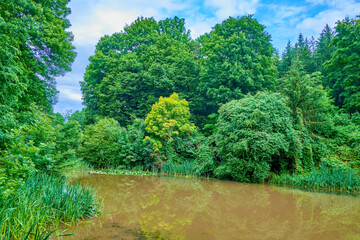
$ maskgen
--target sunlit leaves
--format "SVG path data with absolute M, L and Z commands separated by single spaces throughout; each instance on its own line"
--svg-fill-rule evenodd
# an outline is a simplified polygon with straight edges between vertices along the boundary
M 153 141 L 155 151 L 159 151 L 163 146 L 166 142 L 172 141 L 173 137 L 180 135 L 185 136 L 192 134 L 195 130 L 195 125 L 189 122 L 190 113 L 188 103 L 185 99 L 180 100 L 178 94 L 174 92 L 169 98 L 160 97 L 159 101 L 152 106 L 152 110 L 147 116 L 145 120 L 146 128 L 146 132 L 150 135 L 146 137 Z

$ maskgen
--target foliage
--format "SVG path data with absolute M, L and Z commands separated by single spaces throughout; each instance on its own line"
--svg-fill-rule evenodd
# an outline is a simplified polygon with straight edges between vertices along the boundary
M 145 130 L 149 136 L 146 136 L 146 139 L 150 139 L 153 143 L 153 148 L 155 152 L 159 152 L 162 147 L 168 143 L 173 142 L 175 136 L 183 136 L 185 137 L 191 135 L 195 130 L 195 125 L 189 122 L 190 113 L 188 103 L 185 99 L 180 100 L 178 93 L 173 93 L 170 97 L 166 98 L 160 97 L 159 102 L 155 103 L 152 107 L 151 112 L 147 116 L 145 120 L 146 127 Z
M 55 229 L 61 224 L 66 222 L 71 224 L 81 219 L 93 217 L 99 213 L 99 203 L 92 189 L 86 188 L 79 185 L 74 186 L 66 182 L 60 178 L 42 174 L 32 176 L 28 178 L 19 186 L 14 195 L 7 198 L 0 204 L 0 237 L 11 236 L 11 239 L 19 239 L 23 236 L 36 224 L 39 230 L 48 230 L 48 227 Z
M 122 145 L 119 154 L 119 159 L 121 162 L 121 166 L 123 166 L 131 169 L 137 166 L 142 166 L 146 169 L 152 168 L 153 161 L 152 157 L 153 151 L 153 147 L 151 141 L 144 140 L 145 136 L 145 124 L 144 120 L 140 119 L 134 119 L 133 124 L 129 125 L 127 129 L 123 133 L 120 138 L 119 143 Z
M 60 175 L 63 170 L 73 165 L 77 160 L 75 152 L 79 144 L 79 127 L 77 122 L 70 121 L 66 123 L 57 122 L 54 116 L 43 113 L 34 107 L 29 111 L 19 113 L 15 113 L 10 111 L 4 114 L 0 119 L 3 124 L 0 130 L 1 139 L 0 146 L 1 151 L 0 156 L 0 182 L 2 182 L 0 189 L 5 196 L 9 194 L 31 173 L 36 172 Z
M 325 63 L 325 68 L 328 74 L 326 81 L 326 86 L 329 86 L 332 90 L 332 95 L 335 99 L 335 104 L 346 109 L 350 112 L 360 111 L 360 70 L 359 66 L 360 62 L 360 58 L 359 54 L 360 48 L 360 40 L 358 36 L 360 35 L 360 18 L 358 17 L 353 19 L 346 19 L 341 22 L 337 22 L 336 29 L 336 34 L 331 42 L 331 46 L 335 47 L 336 51 L 332 55 L 331 59 Z
M 313 171 L 308 174 L 304 175 L 290 175 L 286 174 L 278 176 L 272 176 L 271 183 L 291 186 L 295 186 L 305 188 L 330 190 L 352 192 L 360 192 L 360 178 L 355 171 L 346 165 L 340 162 L 332 160 L 323 160 L 320 164 L 319 168 L 314 169 Z
M 294 169 L 294 156 L 298 153 L 296 147 L 298 141 L 296 132 L 293 127 L 289 108 L 285 105 L 285 99 L 280 94 L 265 92 L 260 92 L 254 96 L 248 95 L 240 100 L 234 100 L 222 106 L 219 111 L 219 117 L 217 125 L 217 131 L 215 135 L 215 139 L 221 161 L 221 165 L 215 170 L 215 175 L 221 178 L 230 178 L 238 181 L 249 182 L 263 182 L 268 177 L 270 170 L 275 171 L 290 170 Z
M 281 93 L 288 98 L 287 104 L 291 110 L 295 123 L 300 130 L 303 126 L 315 132 L 318 131 L 322 131 L 319 129 L 328 123 L 326 117 L 334 108 L 331 105 L 331 101 L 321 84 L 322 80 L 322 76 L 321 73 L 317 72 L 310 75 L 305 73 L 300 62 L 294 61 L 291 66 L 285 77 L 280 80 L 280 86 L 279 86 Z
M 139 165 L 144 165 L 149 168 L 152 166 L 152 160 L 150 157 L 153 152 L 152 149 L 152 145 L 150 141 L 144 141 L 145 131 L 145 125 L 143 120 L 139 119 L 135 119 L 133 124 L 128 127 L 128 129 L 120 127 L 119 123 L 115 119 L 107 118 L 99 120 L 95 125 L 89 125 L 85 127 L 81 142 L 81 145 L 79 149 L 79 156 L 83 158 L 84 161 L 91 164 L 96 167 L 116 167 L 121 166 L 129 168 L 132 168 Z
M 343 113 L 335 115 L 332 119 L 334 125 L 332 133 L 333 138 L 328 144 L 330 151 L 329 155 L 341 161 L 347 163 L 351 167 L 359 170 L 360 164 L 360 113 L 351 114 L 353 115 Z
M 94 123 L 96 116 L 105 116 L 117 119 L 123 127 L 131 123 L 133 117 L 144 118 L 150 109 L 160 96 L 167 96 L 176 91 L 183 97 L 192 100 L 197 83 L 198 69 L 194 49 L 196 44 L 191 39 L 189 33 L 186 29 L 184 19 L 175 18 L 167 19 L 157 22 L 152 18 L 139 18 L 133 23 L 125 28 L 123 32 L 101 38 L 96 47 L 96 54 L 90 58 L 90 63 L 86 71 L 84 80 L 81 84 L 86 106 L 86 123 Z
M 81 111 L 78 110 L 74 112 L 71 111 L 66 114 L 65 119 L 65 121 L 77 121 L 80 125 L 81 129 L 85 128 L 84 127 L 85 116 L 85 112 L 83 108 Z
M 316 70 L 319 71 L 326 77 L 327 73 L 324 67 L 324 63 L 330 59 L 336 48 L 330 44 L 333 38 L 334 38 L 335 32 L 327 23 L 324 28 L 320 34 L 320 36 L 317 42 L 315 51 L 314 52 L 314 58 L 316 66 Z M 324 84 L 326 87 L 326 83 L 324 80 Z
M 81 140 L 81 144 L 79 148 L 79 156 L 83 158 L 84 161 L 93 165 L 97 167 L 104 167 L 113 165 L 118 165 L 119 157 L 119 153 L 121 148 L 121 144 L 118 141 L 125 130 L 121 128 L 119 124 L 116 120 L 109 118 L 105 118 L 100 120 L 95 124 L 86 126 Z
M 48 1 L 22 0 L 18 1 L 4 0 L 0 5 L 0 103 L 14 107 L 25 107 L 34 102 L 50 111 L 52 105 L 56 100 L 55 77 L 61 75 L 70 70 L 70 66 L 74 59 L 75 55 L 74 48 L 71 44 L 73 37 L 71 33 L 64 30 L 71 26 L 67 17 L 71 10 L 66 7 L 68 0 L 60 1 Z
M 277 71 L 274 64 L 273 54 L 274 50 L 271 45 L 270 40 L 270 35 L 264 31 L 265 27 L 259 23 L 250 15 L 238 18 L 229 18 L 221 24 L 217 24 L 210 33 L 201 36 L 198 40 L 201 44 L 202 67 L 201 78 L 201 82 L 199 89 L 202 99 L 201 103 L 203 110 L 202 115 L 206 116 L 217 112 L 219 105 L 228 102 L 233 99 L 238 99 L 244 96 L 245 94 L 267 89 L 272 89 L 275 87 Z

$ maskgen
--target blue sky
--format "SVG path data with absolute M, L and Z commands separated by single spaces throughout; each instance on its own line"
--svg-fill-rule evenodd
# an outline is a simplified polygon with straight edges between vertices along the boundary
M 288 41 L 295 42 L 300 32 L 305 36 L 318 38 L 321 31 L 326 23 L 333 27 L 337 21 L 348 17 L 352 18 L 360 13 L 360 0 L 304 0 L 300 1 L 248 0 L 150 0 L 72 0 L 68 5 L 73 13 L 69 16 L 72 26 L 69 30 L 73 32 L 75 38 L 74 43 L 77 53 L 77 57 L 72 67 L 72 71 L 57 79 L 57 88 L 60 92 L 58 102 L 54 107 L 55 112 L 64 113 L 68 110 L 76 111 L 82 108 L 81 99 L 80 82 L 83 78 L 89 57 L 94 54 L 95 45 L 103 35 L 122 31 L 126 24 L 131 24 L 138 16 L 153 17 L 157 20 L 177 16 L 185 19 L 187 28 L 190 29 L 193 38 L 210 31 L 215 24 L 220 23 L 230 16 L 234 17 L 251 14 L 262 24 L 266 26 L 266 31 L 271 34 L 273 46 L 282 52 Z

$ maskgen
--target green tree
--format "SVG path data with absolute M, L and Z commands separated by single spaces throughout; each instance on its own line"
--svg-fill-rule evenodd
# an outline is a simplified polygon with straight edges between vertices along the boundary
M 120 127 L 119 123 L 115 120 L 110 118 L 103 118 L 93 125 L 87 125 L 84 130 L 79 150 L 79 156 L 83 158 L 84 161 L 89 163 L 97 167 L 101 167 L 116 166 L 121 165 L 119 158 L 119 153 L 121 149 L 121 145 L 119 142 L 121 136 L 126 130 Z
M 325 68 L 328 74 L 327 76 L 326 85 L 332 89 L 332 95 L 335 99 L 335 104 L 340 107 L 344 108 L 350 112 L 360 112 L 360 54 L 359 56 L 360 48 L 360 41 L 359 37 L 360 33 L 360 18 L 357 17 L 353 19 L 347 19 L 337 22 L 336 28 L 336 34 L 331 42 L 331 46 L 335 47 L 336 49 L 330 60 L 325 63 Z
M 287 104 L 291 110 L 291 113 L 299 139 L 298 146 L 301 150 L 300 154 L 295 157 L 296 169 L 301 172 L 302 170 L 308 171 L 312 170 L 314 166 L 314 160 L 319 163 L 322 153 L 313 145 L 320 141 L 320 136 L 327 136 L 332 127 L 331 123 L 330 114 L 334 109 L 331 104 L 332 102 L 328 96 L 321 83 L 323 78 L 320 72 L 316 72 L 312 74 L 306 74 L 300 62 L 295 60 L 284 78 L 280 79 L 280 85 L 279 87 L 282 94 L 287 97 Z
M 60 1 L 51 1 L 19 0 L 13 1 L 9 0 L 5 0 L 0 3 L 0 42 L 1 46 L 0 53 L 0 104 L 7 104 L 15 107 L 20 105 L 25 108 L 30 104 L 34 102 L 50 111 L 52 105 L 56 100 L 55 77 L 65 73 L 69 70 L 75 56 L 74 48 L 71 44 L 73 37 L 71 33 L 64 30 L 71 26 L 67 17 L 71 10 L 66 7 L 68 0 Z
M 197 85 L 198 69 L 194 50 L 196 45 L 190 38 L 189 31 L 186 30 L 184 20 L 176 17 L 157 22 L 153 19 L 139 18 L 129 26 L 125 27 L 124 32 L 116 33 L 111 36 L 104 36 L 96 46 L 96 54 L 90 58 L 90 63 L 87 69 L 82 87 L 86 108 L 85 113 L 87 122 L 93 122 L 97 116 L 108 116 L 116 119 L 123 125 L 128 125 L 133 117 L 144 118 L 159 97 L 169 95 L 173 92 L 178 92 L 183 97 L 194 100 L 194 93 Z
M 153 142 L 154 150 L 155 152 L 159 152 L 163 146 L 167 144 L 172 142 L 175 136 L 188 136 L 195 132 L 195 125 L 189 122 L 190 114 L 188 103 L 185 99 L 180 100 L 178 93 L 173 93 L 170 97 L 166 98 L 160 97 L 159 101 L 153 105 L 150 112 L 145 119 L 146 131 L 148 135 L 145 139 L 149 139 Z
M 280 61 L 278 69 L 279 71 L 279 76 L 282 77 L 284 76 L 289 69 L 291 65 L 293 58 L 294 54 L 294 50 L 289 40 L 288 42 L 283 53 Z
M 331 106 L 331 101 L 322 85 L 322 76 L 320 72 L 316 72 L 312 74 L 306 74 L 300 61 L 293 61 L 287 74 L 282 78 L 280 80 L 279 88 L 282 94 L 289 98 L 287 103 L 290 108 L 292 116 L 298 129 L 301 130 L 303 126 L 314 132 L 320 131 L 319 127 L 327 123 L 326 117 L 333 108 Z
M 300 33 L 298 37 L 297 41 L 295 44 L 293 60 L 301 62 L 303 66 L 303 70 L 307 73 L 310 74 L 314 72 L 315 72 L 315 63 L 313 58 L 313 54 L 310 47 L 308 39 L 303 37 L 304 36 Z
M 294 157 L 297 153 L 297 135 L 293 127 L 290 110 L 286 105 L 286 98 L 277 93 L 259 92 L 254 96 L 248 95 L 240 100 L 234 100 L 222 106 L 219 111 L 219 117 L 217 125 L 217 131 L 215 135 L 215 140 L 222 163 L 215 171 L 215 175 L 222 178 L 230 178 L 237 181 L 248 182 L 262 182 L 269 176 L 270 170 L 277 172 L 294 170 Z
M 275 65 L 274 50 L 270 41 L 270 35 L 265 31 L 265 27 L 257 22 L 251 15 L 237 18 L 230 18 L 221 23 L 216 25 L 211 32 L 199 37 L 198 41 L 201 43 L 201 57 L 202 61 L 201 82 L 199 88 L 199 95 L 204 99 L 197 103 L 202 105 L 198 114 L 205 116 L 216 113 L 220 105 L 228 102 L 233 99 L 239 99 L 248 93 L 252 93 L 266 89 L 275 89 L 277 72 Z
M 335 31 L 331 29 L 329 25 L 325 25 L 324 29 L 323 29 L 317 42 L 315 51 L 314 52 L 314 57 L 316 65 L 316 70 L 321 72 L 325 77 L 326 75 L 326 71 L 324 67 L 324 63 L 330 59 L 332 54 L 335 50 L 335 47 L 330 45 L 333 38 L 335 34 Z M 326 82 L 323 83 L 326 84 Z

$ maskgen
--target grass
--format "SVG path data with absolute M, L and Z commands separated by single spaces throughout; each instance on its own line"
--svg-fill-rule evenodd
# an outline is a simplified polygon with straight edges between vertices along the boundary
M 195 176 L 195 172 L 193 168 L 193 163 L 190 161 L 185 161 L 181 164 L 169 162 L 164 163 L 161 168 L 161 173 L 164 174 L 174 175 L 189 176 Z
M 195 176 L 195 172 L 193 168 L 193 163 L 190 161 L 185 161 L 185 162 L 178 164 L 179 163 L 165 162 L 163 163 L 161 169 L 161 175 L 165 175 L 186 176 Z M 134 175 L 138 176 L 153 175 L 159 175 L 158 170 L 157 172 L 157 168 L 155 165 L 152 167 L 153 171 L 145 170 L 144 169 L 146 168 L 140 167 L 136 167 L 130 170 L 129 169 L 117 168 L 113 168 L 94 170 L 90 170 L 89 172 L 93 174 L 102 174 L 125 175 Z
M 354 193 L 360 193 L 360 179 L 355 170 L 352 169 L 343 164 L 339 164 L 329 161 L 323 161 L 320 165 L 318 169 L 314 169 L 313 171 L 308 174 L 304 175 L 291 174 L 285 174 L 278 176 L 274 176 L 270 181 L 270 183 L 295 187 L 315 189 L 324 190 L 345 192 Z
M 100 211 L 100 205 L 93 190 L 79 185 L 73 185 L 67 182 L 62 178 L 45 175 L 35 175 L 26 179 L 15 192 L 12 196 L 7 197 L 0 205 L 0 239 L 28 239 L 23 236 L 31 236 L 36 239 L 47 239 L 46 236 L 53 231 L 57 234 L 60 234 L 57 229 L 60 225 L 65 226 L 72 224 L 81 219 L 90 218 L 96 216 Z

